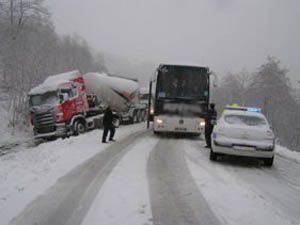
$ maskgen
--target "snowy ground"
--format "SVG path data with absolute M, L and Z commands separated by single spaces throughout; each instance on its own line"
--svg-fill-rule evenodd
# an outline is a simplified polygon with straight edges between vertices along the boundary
M 249 224 L 261 225 L 270 224 L 278 225 L 287 224 L 300 224 L 300 217 L 297 212 L 300 203 L 300 199 L 296 196 L 300 194 L 299 189 L 300 181 L 297 177 L 300 170 L 299 165 L 295 164 L 292 166 L 297 170 L 292 172 L 290 179 L 295 181 L 298 185 L 289 187 L 287 181 L 283 175 L 287 170 L 289 161 L 285 162 L 282 158 L 277 156 L 274 167 L 269 169 L 262 166 L 259 161 L 246 159 L 241 161 L 230 157 L 219 162 L 213 163 L 206 160 L 209 154 L 208 151 L 198 152 L 199 146 L 195 145 L 186 149 L 186 158 L 191 172 L 199 188 L 204 195 L 209 204 L 218 217 L 222 224 L 232 224 L 230 225 Z M 289 155 L 289 153 L 284 154 Z
M 31 136 L 29 132 L 21 131 L 20 129 L 16 128 L 14 129 L 9 127 L 8 120 L 9 122 L 9 115 L 7 111 L 3 109 L 0 104 L 0 155 L 7 153 L 9 149 L 18 145 L 23 145 L 23 147 L 25 147 L 27 142 L 31 139 Z
M 76 137 L 42 144 L 34 148 L 25 149 L 0 157 L 0 224 L 49 224 L 91 225 L 95 224 L 114 225 L 120 224 L 137 225 L 149 225 L 200 224 L 228 224 L 258 225 L 263 224 L 300 224 L 299 210 L 300 206 L 300 155 L 277 145 L 275 162 L 272 168 L 265 168 L 260 161 L 228 157 L 216 162 L 209 161 L 209 151 L 203 147 L 203 141 L 196 139 L 153 136 L 152 132 L 146 132 L 144 124 L 124 126 L 117 130 L 117 142 L 105 145 L 100 142 L 101 131 L 95 131 Z
M 72 170 L 73 168 L 89 159 L 99 152 L 104 150 L 109 144 L 102 144 L 101 139 L 102 131 L 96 130 L 85 134 L 65 140 L 60 139 L 52 142 L 44 143 L 34 148 L 24 149 L 17 152 L 6 155 L 0 158 L 0 225 L 6 225 L 15 216 L 19 214 L 24 208 L 28 204 L 37 197 L 42 194 L 61 177 Z M 128 127 L 121 127 L 117 130 L 115 139 L 119 140 L 137 131 L 145 129 L 145 123 Z

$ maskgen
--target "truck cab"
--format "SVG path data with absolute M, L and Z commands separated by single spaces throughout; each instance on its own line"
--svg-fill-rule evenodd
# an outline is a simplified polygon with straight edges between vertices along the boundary
M 83 77 L 79 71 L 73 71 L 69 72 L 48 77 L 42 84 L 32 89 L 29 93 L 29 100 L 31 117 L 31 121 L 33 126 L 34 134 L 36 138 L 50 139 L 55 137 L 66 136 L 76 133 L 77 134 L 85 131 L 87 124 L 86 116 L 89 111 L 89 107 Z

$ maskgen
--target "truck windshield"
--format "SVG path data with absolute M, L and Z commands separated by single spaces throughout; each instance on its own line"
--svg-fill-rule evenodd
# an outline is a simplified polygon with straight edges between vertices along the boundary
M 57 95 L 57 92 L 49 92 L 44 94 L 38 95 L 36 95 L 30 96 L 30 102 L 31 106 L 51 105 L 55 105 L 59 104 L 59 99 Z
M 207 72 L 205 68 L 192 67 L 182 66 L 165 66 L 158 71 L 157 93 L 157 98 L 183 98 L 188 99 L 186 98 L 197 99 L 206 99 L 208 96 L 208 76 Z

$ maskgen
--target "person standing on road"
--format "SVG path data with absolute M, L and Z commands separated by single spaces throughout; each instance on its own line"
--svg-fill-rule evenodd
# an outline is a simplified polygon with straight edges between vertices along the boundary
M 207 115 L 205 119 L 205 130 L 206 148 L 211 148 L 211 136 L 214 126 L 214 122 L 216 121 L 217 117 L 217 111 L 215 109 L 215 104 L 213 103 L 210 104 L 210 109 L 208 110 Z
M 106 140 L 106 138 L 108 134 L 108 132 L 110 132 L 109 141 L 116 141 L 113 139 L 115 132 L 115 126 L 113 125 L 114 117 L 113 113 L 110 107 L 109 105 L 104 112 L 103 122 L 104 130 L 103 129 L 102 143 L 107 143 Z

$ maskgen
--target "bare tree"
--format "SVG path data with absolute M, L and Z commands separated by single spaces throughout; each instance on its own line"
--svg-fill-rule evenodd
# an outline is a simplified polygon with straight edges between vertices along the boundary
M 104 68 L 103 63 L 95 61 L 95 58 L 85 41 L 75 36 L 71 37 L 60 37 L 56 34 L 51 21 L 48 10 L 43 5 L 43 0 L 0 0 L 0 36 L 1 40 L 0 45 L 0 76 L 2 89 L 8 93 L 9 98 L 6 109 L 10 112 L 11 118 L 10 125 L 14 126 L 21 123 L 26 120 L 28 114 L 27 101 L 27 94 L 30 89 L 43 81 L 47 76 L 69 70 L 79 69 L 83 72 L 94 70 L 94 68 L 100 69 Z

